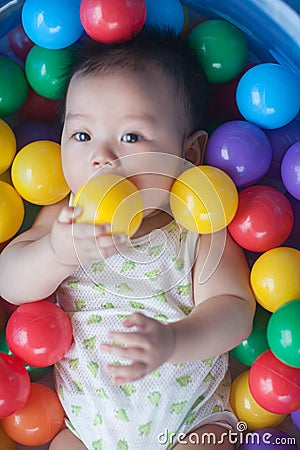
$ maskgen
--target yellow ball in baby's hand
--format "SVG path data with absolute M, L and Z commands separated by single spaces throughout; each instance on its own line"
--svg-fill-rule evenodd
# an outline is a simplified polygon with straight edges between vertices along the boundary
M 82 206 L 82 213 L 76 222 L 86 222 L 94 224 L 111 223 L 111 234 L 120 233 L 124 233 L 131 237 L 137 230 L 142 222 L 143 214 L 143 203 L 140 193 L 136 187 L 131 181 L 116 174 L 110 174 L 106 173 L 91 178 L 81 187 L 74 197 L 73 206 Z
M 209 234 L 225 228 L 232 220 L 236 212 L 238 205 L 238 194 L 236 186 L 230 177 L 223 171 L 215 167 L 202 165 L 204 166 L 195 166 L 183 172 L 175 181 L 171 188 L 170 203 L 171 210 L 176 220 L 184 227 L 199 234 Z

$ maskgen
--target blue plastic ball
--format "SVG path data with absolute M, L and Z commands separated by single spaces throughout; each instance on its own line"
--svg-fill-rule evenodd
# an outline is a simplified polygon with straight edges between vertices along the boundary
M 157 28 L 162 30 L 169 29 L 178 35 L 182 32 L 184 24 L 184 11 L 181 2 L 178 0 L 145 0 L 146 6 L 146 20 L 145 25 L 150 28 Z
M 284 126 L 295 118 L 300 108 L 300 81 L 294 73 L 288 68 L 278 64 L 270 63 L 264 63 L 251 68 L 242 76 L 237 87 L 236 96 L 236 102 L 241 113 L 246 120 L 266 129 L 274 129 Z
M 25 31 L 28 36 L 33 42 L 41 47 L 49 49 L 61 49 L 71 45 L 79 39 L 83 32 L 83 28 L 80 19 L 80 6 L 81 0 L 26 0 L 22 10 L 22 23 Z

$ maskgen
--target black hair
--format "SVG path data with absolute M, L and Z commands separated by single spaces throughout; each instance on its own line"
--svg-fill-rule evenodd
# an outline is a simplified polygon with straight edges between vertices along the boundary
M 182 101 L 188 130 L 190 134 L 200 129 L 205 129 L 208 106 L 209 87 L 206 77 L 197 57 L 194 52 L 188 45 L 187 41 L 168 30 L 163 31 L 150 29 L 143 29 L 139 34 L 130 40 L 109 44 L 100 43 L 86 36 L 78 46 L 71 72 L 71 78 L 75 75 L 79 77 L 92 74 L 103 73 L 108 74 L 123 70 L 142 71 L 157 67 L 174 85 L 174 94 Z

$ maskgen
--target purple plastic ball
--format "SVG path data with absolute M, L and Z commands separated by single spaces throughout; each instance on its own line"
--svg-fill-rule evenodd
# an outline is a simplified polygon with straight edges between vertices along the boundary
M 24 120 L 24 121 L 20 123 L 14 128 L 14 132 L 16 137 L 18 150 L 19 150 L 29 143 L 40 140 L 50 140 L 59 143 L 60 141 L 60 133 L 56 127 L 54 127 L 47 123 L 39 121 Z
M 254 124 L 244 121 L 229 121 L 221 125 L 213 132 L 208 141 L 206 149 L 206 161 L 208 165 L 214 166 L 226 172 L 232 179 L 237 187 L 245 187 L 253 184 L 260 180 L 266 173 L 270 166 L 272 158 L 272 150 L 270 142 L 268 138 L 264 132 Z
M 290 194 L 298 200 L 300 200 L 300 140 L 291 146 L 287 151 L 284 156 L 282 160 L 281 169 L 281 175 L 283 183 Z
M 291 413 L 291 417 L 292 421 L 296 428 L 300 431 L 300 409 L 297 410 Z
M 282 160 L 285 153 L 291 145 L 300 140 L 300 123 L 298 120 L 294 120 L 283 127 L 275 129 L 269 130 L 263 130 L 266 134 L 270 141 L 272 149 L 272 161 L 266 177 L 270 177 L 280 179 L 281 165 Z
M 243 443 L 239 446 L 239 450 L 270 450 L 270 448 L 274 447 L 278 450 L 299 450 L 294 438 L 283 431 L 278 429 L 272 428 L 262 428 L 252 432 L 245 436 L 244 437 Z

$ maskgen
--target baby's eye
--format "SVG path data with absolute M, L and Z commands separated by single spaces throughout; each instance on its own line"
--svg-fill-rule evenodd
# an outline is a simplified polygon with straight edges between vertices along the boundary
M 85 142 L 91 140 L 91 138 L 89 134 L 84 132 L 78 132 L 73 135 L 74 139 L 80 142 Z
M 127 143 L 135 143 L 142 140 L 143 138 L 143 137 L 135 133 L 126 133 L 126 134 L 122 136 L 121 141 Z

